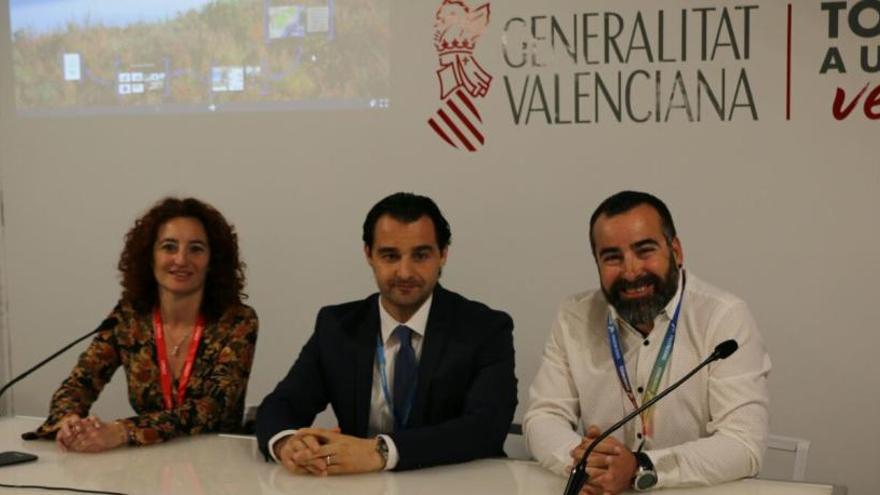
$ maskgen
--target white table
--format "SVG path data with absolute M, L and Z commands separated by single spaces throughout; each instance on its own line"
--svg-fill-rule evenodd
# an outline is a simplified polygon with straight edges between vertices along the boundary
M 489 459 L 463 464 L 396 473 L 379 473 L 322 478 L 292 475 L 273 463 L 264 462 L 253 438 L 217 435 L 178 439 L 168 443 L 144 448 L 125 448 L 99 454 L 64 453 L 58 450 L 52 441 L 21 441 L 20 434 L 41 424 L 37 418 L 0 418 L 0 451 L 14 450 L 38 454 L 39 461 L 0 468 L 0 483 L 20 485 L 45 485 L 120 492 L 132 495 L 249 495 L 253 494 L 364 495 L 442 495 L 492 494 L 507 495 L 561 494 L 566 481 L 548 472 L 533 462 L 502 459 Z M 662 495 L 839 495 L 846 491 L 830 485 L 749 479 L 709 488 L 674 489 L 662 490 Z M 0 495 L 16 493 L 41 495 L 43 491 L 0 488 Z

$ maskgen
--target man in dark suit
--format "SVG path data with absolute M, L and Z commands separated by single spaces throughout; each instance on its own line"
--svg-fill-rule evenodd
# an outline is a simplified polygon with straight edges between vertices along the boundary
M 509 316 L 440 287 L 437 283 L 446 260 L 451 233 L 447 222 L 431 198 L 400 192 L 378 202 L 368 214 L 363 226 L 364 254 L 374 273 L 379 292 L 363 300 L 321 308 L 314 332 L 288 374 L 262 402 L 257 415 L 257 433 L 260 449 L 294 473 L 322 475 L 376 471 L 387 469 L 405 470 L 503 455 L 502 446 L 517 404 L 516 378 L 514 373 L 513 324 Z M 313 419 L 330 403 L 340 426 L 333 430 L 310 428 Z

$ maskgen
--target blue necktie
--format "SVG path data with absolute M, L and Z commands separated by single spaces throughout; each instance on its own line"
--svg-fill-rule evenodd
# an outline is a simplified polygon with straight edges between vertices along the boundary
M 397 334 L 400 346 L 396 356 L 394 369 L 393 402 L 395 425 L 395 430 L 402 430 L 406 425 L 412 404 L 417 377 L 417 365 L 414 348 L 411 341 L 412 329 L 400 324 L 395 330 Z

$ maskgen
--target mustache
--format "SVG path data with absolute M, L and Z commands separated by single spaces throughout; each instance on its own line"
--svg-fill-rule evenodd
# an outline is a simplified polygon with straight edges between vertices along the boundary
M 652 285 L 656 288 L 662 286 L 662 280 L 656 274 L 650 273 L 646 273 L 631 281 L 620 279 L 616 280 L 610 287 L 610 292 L 613 294 L 618 295 L 624 291 L 638 288 L 645 285 Z

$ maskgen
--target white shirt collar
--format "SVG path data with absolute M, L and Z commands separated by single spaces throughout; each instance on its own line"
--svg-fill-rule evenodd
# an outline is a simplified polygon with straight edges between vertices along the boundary
M 421 337 L 424 337 L 428 318 L 433 299 L 433 293 L 429 297 L 413 315 L 407 322 L 399 322 L 392 316 L 388 312 L 381 303 L 381 296 L 376 300 L 379 307 L 381 331 L 383 343 L 387 343 L 393 332 L 399 325 L 405 325 Z

